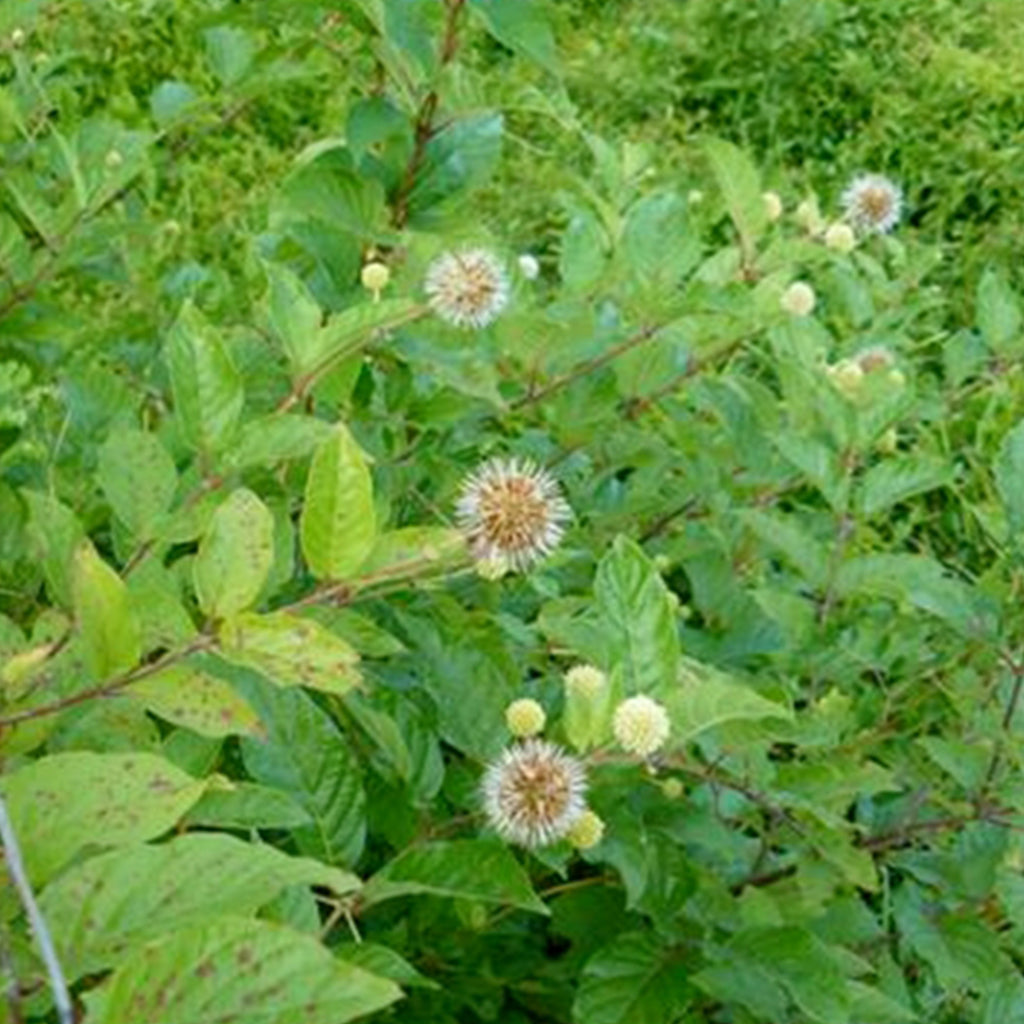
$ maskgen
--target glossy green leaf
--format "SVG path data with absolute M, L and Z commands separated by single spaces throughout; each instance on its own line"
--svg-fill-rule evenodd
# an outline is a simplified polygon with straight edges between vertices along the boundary
M 311 824 L 311 815 L 288 794 L 278 789 L 247 782 L 223 783 L 210 787 L 190 810 L 185 819 L 186 825 L 242 829 L 286 829 Z
M 710 138 L 705 140 L 703 147 L 716 181 L 723 195 L 730 216 L 740 237 L 743 250 L 749 255 L 753 254 L 754 248 L 767 225 L 767 220 L 758 172 L 747 154 L 733 144 L 721 139 Z
M 34 553 L 40 560 L 49 595 L 54 602 L 70 608 L 72 603 L 71 571 L 73 555 L 86 535 L 76 515 L 57 499 L 49 494 L 24 489 L 21 494 L 29 507 L 28 534 Z
M 154 434 L 132 428 L 118 428 L 112 432 L 98 453 L 97 477 L 106 497 L 119 520 L 142 542 L 154 536 L 161 518 L 170 506 L 178 484 L 178 478 L 174 460 Z
M 466 840 L 432 842 L 412 848 L 388 863 L 366 883 L 362 897 L 370 904 L 401 896 L 423 894 L 464 898 L 513 906 L 543 914 L 549 911 L 532 889 L 528 876 L 505 845 L 495 840 Z
M 265 615 L 248 614 L 235 616 L 224 623 L 220 633 L 221 652 L 229 661 L 255 669 L 272 682 L 281 686 L 306 686 L 342 696 L 359 684 L 362 679 L 358 669 L 359 655 L 349 644 L 314 620 L 283 612 L 275 612 Z
M 192 778 L 162 758 L 150 753 L 108 754 L 72 752 L 49 755 L 30 763 L 0 779 L 0 784 L 34 884 L 46 882 L 84 846 L 112 847 L 144 841 L 164 833 L 173 826 L 201 795 L 207 783 Z
M 141 655 L 141 637 L 140 628 L 124 582 L 98 555 L 92 545 L 87 542 L 80 545 L 73 556 L 72 589 L 75 616 L 87 662 L 92 673 L 98 679 L 105 679 L 132 668 L 137 664 Z
M 40 904 L 55 933 L 62 963 L 72 977 L 116 966 L 126 951 L 140 944 L 228 914 L 249 915 L 271 900 L 281 889 L 291 885 L 324 886 L 339 896 L 352 891 L 360 884 L 355 876 L 309 859 L 290 857 L 269 846 L 224 835 L 199 833 L 179 836 L 163 844 L 125 847 L 90 859 L 63 874 L 43 891 Z
M 253 492 L 241 487 L 236 490 L 217 508 L 201 541 L 193 569 L 193 576 L 198 602 L 203 611 L 212 618 L 221 619 L 244 610 L 254 604 L 262 589 L 272 566 L 274 554 L 274 523 L 272 513 Z
M 316 940 L 284 926 L 238 918 L 227 918 L 181 930 L 163 942 L 139 948 L 120 964 L 103 987 L 99 1013 L 90 1015 L 90 1024 L 192 1024 L 215 1020 L 223 1024 L 294 1024 L 300 1007 L 304 1024 L 340 1024 L 383 1009 L 401 997 L 401 990 L 393 983 L 338 959 Z M 258 1018 L 253 1016 L 253 1006 L 259 1006 Z
M 215 453 L 225 448 L 235 437 L 244 401 L 242 381 L 220 334 L 190 303 L 186 303 L 171 330 L 165 350 L 179 429 L 186 442 L 200 452 Z
M 471 7 L 480 17 L 489 32 L 500 42 L 511 49 L 529 58 L 548 70 L 558 71 L 558 63 L 554 37 L 541 5 L 534 0 L 470 0 Z
M 372 480 L 365 456 L 346 427 L 339 423 L 333 435 L 317 448 L 309 471 L 300 521 L 300 535 L 303 554 L 314 575 L 321 579 L 343 579 L 354 574 L 365 561 L 375 543 L 377 534 Z
M 266 268 L 269 285 L 269 313 L 271 325 L 275 333 L 280 340 L 295 374 L 300 374 L 313 365 L 319 353 L 319 337 L 324 317 L 321 308 L 303 281 L 289 269 L 277 264 L 269 264 Z
M 277 413 L 247 421 L 240 430 L 238 441 L 227 455 L 239 469 L 251 469 L 309 457 L 315 448 L 331 434 L 331 427 L 325 421 L 304 415 Z

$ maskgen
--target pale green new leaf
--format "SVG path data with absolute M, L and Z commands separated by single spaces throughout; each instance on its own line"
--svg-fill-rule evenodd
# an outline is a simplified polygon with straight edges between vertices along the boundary
M 232 493 L 217 509 L 201 541 L 193 569 L 193 576 L 198 602 L 203 611 L 212 618 L 221 619 L 246 609 L 256 601 L 271 569 L 274 556 L 274 522 L 272 513 L 254 493 L 243 487 Z
M 21 843 L 31 878 L 36 885 L 45 882 L 86 845 L 113 847 L 147 840 L 168 831 L 199 798 L 207 784 L 196 780 L 162 758 L 149 753 L 99 754 L 88 752 L 69 752 L 50 755 L 28 764 L 0 780 L 0 789 L 6 797 L 14 827 Z
M 309 470 L 300 522 L 300 539 L 303 553 L 314 575 L 321 579 L 342 579 L 353 575 L 365 561 L 373 547 L 377 535 L 372 480 L 365 456 L 346 427 L 338 423 L 333 435 L 317 448 Z
M 115 571 L 99 557 L 91 543 L 83 542 L 74 553 L 72 568 L 72 591 L 75 616 L 86 659 L 92 674 L 98 679 L 105 679 L 134 667 L 141 657 L 141 633 L 138 621 L 129 599 L 127 587 Z
M 711 138 L 705 140 L 703 147 L 718 185 L 722 192 L 730 216 L 739 234 L 743 250 L 748 256 L 753 254 L 757 242 L 767 226 L 767 219 L 758 172 L 747 154 L 733 144 L 721 139 Z
M 340 895 L 353 891 L 361 884 L 355 876 L 311 859 L 291 857 L 267 845 L 247 842 L 225 834 L 198 833 L 180 836 L 160 845 L 129 846 L 86 860 L 54 880 L 41 894 L 41 907 L 54 933 L 61 960 L 71 979 L 115 966 L 130 947 L 228 914 L 249 915 L 272 900 L 280 890 L 290 885 L 323 886 Z
M 315 939 L 281 925 L 247 919 L 226 918 L 180 931 L 164 941 L 140 948 L 122 962 L 102 988 L 98 1014 L 90 1014 L 90 1024 L 196 1024 L 215 1021 L 226 1024 L 295 1024 L 299 1010 L 303 1024 L 341 1024 L 383 1009 L 401 997 L 401 990 L 392 982 L 340 960 Z
M 508 905 L 543 914 L 549 913 L 546 907 L 533 891 L 528 876 L 504 843 L 488 839 L 464 839 L 429 843 L 409 849 L 388 863 L 366 883 L 362 895 L 367 903 L 376 903 L 401 896 L 423 894 L 463 898 Z
M 225 621 L 220 633 L 220 647 L 222 655 L 232 662 L 253 668 L 278 686 L 304 686 L 340 695 L 346 694 L 362 680 L 358 669 L 359 655 L 348 643 L 315 621 L 285 612 L 274 612 L 266 615 L 242 614 Z

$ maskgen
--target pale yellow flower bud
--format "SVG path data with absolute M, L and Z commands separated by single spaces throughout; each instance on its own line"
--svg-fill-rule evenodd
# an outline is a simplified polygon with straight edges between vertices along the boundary
M 836 222 L 829 226 L 824 235 L 824 240 L 827 247 L 831 249 L 845 254 L 850 252 L 855 248 L 856 238 L 853 229 L 848 225 L 842 222 Z
M 891 369 L 887 376 L 888 381 L 896 388 L 901 389 L 906 386 L 906 378 L 904 373 L 898 369 Z
M 518 738 L 527 738 L 539 734 L 544 728 L 546 721 L 546 715 L 544 710 L 538 702 L 529 698 L 519 698 L 507 706 L 505 713 L 505 720 L 510 732 Z
M 121 153 L 116 149 L 112 149 L 106 154 L 105 161 L 105 165 L 108 170 L 115 170 L 121 167 L 124 161 Z
M 605 829 L 604 821 L 591 810 L 586 810 L 579 817 L 568 832 L 567 837 L 570 843 L 576 848 L 582 850 L 590 849 L 598 844 L 603 837 Z
M 14 29 L 11 33 L 10 40 L 12 47 L 17 48 L 21 47 L 25 43 L 26 37 L 24 30 L 19 27 Z
M 797 222 L 809 235 L 819 235 L 824 229 L 824 221 L 820 213 L 816 199 L 811 198 L 803 201 L 798 205 L 795 211 L 795 218 Z
M 688 192 L 687 198 L 689 205 L 698 205 L 704 200 L 704 194 L 702 190 L 697 189 L 693 189 Z
M 661 786 L 662 791 L 665 796 L 670 799 L 677 799 L 683 794 L 684 790 L 682 782 L 677 778 L 667 778 L 662 781 Z
M 782 216 L 783 210 L 783 203 L 781 198 L 777 192 L 771 191 L 767 191 L 762 194 L 762 198 L 767 219 L 771 222 L 775 222 Z
M 569 670 L 565 675 L 564 679 L 567 692 L 571 695 L 594 699 L 602 695 L 608 685 L 608 679 L 604 672 L 590 665 L 578 665 Z
M 377 295 L 387 286 L 390 280 L 390 271 L 387 265 L 379 261 L 372 261 L 362 267 L 360 278 L 363 287 Z
M 509 573 L 511 567 L 508 559 L 500 554 L 491 557 L 479 559 L 474 564 L 474 568 L 478 576 L 492 582 L 500 580 Z
M 877 443 L 878 450 L 884 454 L 892 454 L 896 452 L 898 445 L 898 434 L 895 427 L 891 427 L 880 438 Z
M 804 282 L 797 281 L 790 285 L 782 295 L 780 303 L 783 310 L 795 316 L 806 316 L 813 312 L 816 302 L 816 297 L 813 288 Z
M 518 257 L 517 261 L 520 272 L 524 278 L 531 281 L 536 279 L 539 275 L 540 271 L 540 265 L 536 257 L 529 253 L 524 253 Z
M 855 360 L 845 359 L 829 367 L 827 371 L 830 378 L 837 388 L 848 397 L 854 397 L 860 390 L 863 384 L 864 372 Z
M 644 757 L 650 756 L 664 745 L 669 736 L 670 726 L 668 715 L 663 705 L 646 696 L 639 695 L 627 699 L 619 704 L 615 711 L 613 719 L 613 734 L 620 745 L 629 752 Z

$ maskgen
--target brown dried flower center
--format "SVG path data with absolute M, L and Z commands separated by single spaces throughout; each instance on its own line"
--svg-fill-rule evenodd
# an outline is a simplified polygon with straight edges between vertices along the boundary
M 569 772 L 562 764 L 539 760 L 517 764 L 502 783 L 500 801 L 503 810 L 509 817 L 539 822 L 557 820 L 565 811 L 569 804 L 572 790 L 572 782 Z
M 864 190 L 859 199 L 860 206 L 872 221 L 880 221 L 889 215 L 892 208 L 892 197 L 888 190 L 877 187 L 869 187 Z
M 540 492 L 535 482 L 526 477 L 513 477 L 490 484 L 481 494 L 479 500 L 479 516 L 482 526 L 482 532 L 489 542 L 505 550 L 513 550 L 532 546 L 541 535 L 548 525 L 550 517 L 548 503 Z
M 461 273 L 452 276 L 449 285 L 450 300 L 465 309 L 474 310 L 487 307 L 498 290 L 498 284 L 492 271 L 483 263 L 474 261 L 467 263 L 460 263 Z

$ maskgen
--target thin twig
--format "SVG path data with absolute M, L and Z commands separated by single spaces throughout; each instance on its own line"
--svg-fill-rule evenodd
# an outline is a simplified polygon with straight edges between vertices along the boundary
M 3 843 L 7 872 L 17 891 L 48 974 L 55 1007 L 61 1024 L 74 1024 L 73 1007 L 62 967 L 59 960 L 46 922 L 38 906 L 25 869 L 21 853 L 4 799 L 0 795 L 0 837 Z

